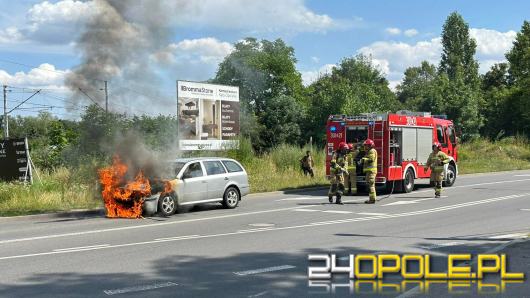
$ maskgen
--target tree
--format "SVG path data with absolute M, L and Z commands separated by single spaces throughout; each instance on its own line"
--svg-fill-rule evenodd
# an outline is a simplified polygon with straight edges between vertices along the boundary
M 443 47 L 439 69 L 438 70 L 441 80 L 445 80 L 444 75 L 447 79 L 448 84 L 441 84 L 447 87 L 441 90 L 441 95 L 445 95 L 445 98 L 440 98 L 440 93 L 437 97 L 442 101 L 436 103 L 443 111 L 462 128 L 464 138 L 478 134 L 478 131 L 482 124 L 482 118 L 479 113 L 479 109 L 482 102 L 480 87 L 480 81 L 478 71 L 478 63 L 474 57 L 476 49 L 476 41 L 469 36 L 469 26 L 458 13 L 452 12 L 447 19 L 443 27 L 442 38 L 442 45 Z
M 518 32 L 512 48 L 506 55 L 507 61 L 508 59 L 510 65 L 509 70 L 510 82 L 515 83 L 521 80 L 525 80 L 530 78 L 530 22 L 524 21 L 520 32 Z
M 343 59 L 341 63 L 333 69 L 331 74 L 324 76 L 309 86 L 307 90 L 308 104 L 308 118 L 304 124 L 304 131 L 308 134 L 315 137 L 319 143 L 325 139 L 325 124 L 329 115 L 334 114 L 341 114 L 354 115 L 369 112 L 384 112 L 398 109 L 399 103 L 388 86 L 388 82 L 384 76 L 373 64 L 370 57 L 359 55 L 359 56 Z
M 423 61 L 420 66 L 412 67 L 407 68 L 404 73 L 404 77 L 401 84 L 397 85 L 397 97 L 400 102 L 404 104 L 405 108 L 417 111 L 430 111 L 430 107 L 429 103 L 433 96 L 434 83 L 437 77 L 436 66 L 431 64 L 426 61 Z
M 241 112 L 241 134 L 251 138 L 253 144 L 258 151 L 276 146 L 279 139 L 269 133 L 271 131 L 277 131 L 289 123 L 281 122 L 299 118 L 292 115 L 280 117 L 281 121 L 269 121 L 269 115 L 277 113 L 278 101 L 285 106 L 298 109 L 295 114 L 302 114 L 304 110 L 303 99 L 303 87 L 300 73 L 296 69 L 295 65 L 297 61 L 294 55 L 294 49 L 286 44 L 280 39 L 273 41 L 263 40 L 259 41 L 254 38 L 248 38 L 235 44 L 235 50 L 221 62 L 215 77 L 212 81 L 216 83 L 239 86 L 240 90 Z M 300 141 L 297 137 L 296 142 Z
M 509 65 L 509 75 L 510 91 L 506 103 L 506 110 L 509 111 L 509 124 L 505 127 L 509 134 L 515 134 L 520 133 L 530 136 L 530 73 L 530 22 L 524 21 L 521 30 L 517 35 L 512 48 L 506 55 Z
M 491 67 L 491 68 L 487 73 L 482 76 L 482 89 L 484 100 L 484 104 L 481 113 L 484 117 L 485 120 L 484 125 L 481 130 L 481 134 L 493 138 L 499 138 L 505 134 L 506 132 L 505 128 L 509 125 L 508 121 L 510 117 L 507 110 L 507 101 L 509 93 L 508 70 L 508 63 L 497 63 Z

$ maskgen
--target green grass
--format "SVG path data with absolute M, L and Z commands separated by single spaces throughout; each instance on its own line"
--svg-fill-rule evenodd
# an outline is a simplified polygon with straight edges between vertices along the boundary
M 494 142 L 483 139 L 479 139 L 468 143 L 462 144 L 459 150 L 459 170 L 460 174 L 491 172 L 513 170 L 530 169 L 530 142 L 525 137 L 510 137 Z
M 88 161 L 83 167 L 68 168 L 61 168 L 49 173 L 41 173 L 41 183 L 36 179 L 34 185 L 24 185 L 20 183 L 0 183 L 0 216 L 7 216 L 99 207 L 103 206 L 96 179 L 96 169 L 102 165 L 94 161 Z M 265 154 L 259 156 L 255 154 L 249 141 L 241 140 L 240 150 L 230 150 L 226 152 L 213 152 L 187 153 L 186 156 L 196 155 L 210 156 L 214 155 L 234 158 L 242 162 L 248 172 L 252 193 L 330 185 L 326 179 L 324 170 L 325 154 L 323 150 L 313 150 L 313 155 L 315 162 L 315 178 L 304 177 L 300 169 L 299 160 L 308 148 L 301 148 L 289 145 L 282 145 Z M 463 144 L 459 147 L 459 169 L 461 174 L 511 170 L 524 169 L 530 169 L 530 143 L 527 139 L 520 137 L 513 137 L 494 142 L 482 139 Z

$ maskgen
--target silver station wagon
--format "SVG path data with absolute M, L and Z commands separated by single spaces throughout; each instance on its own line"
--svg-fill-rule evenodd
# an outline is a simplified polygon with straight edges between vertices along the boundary
M 246 196 L 249 192 L 249 186 L 247 173 L 241 164 L 233 159 L 223 158 L 181 158 L 170 162 L 171 172 L 176 175 L 172 177 L 168 177 L 173 189 L 172 193 L 159 193 L 151 196 L 144 201 L 144 214 L 151 215 L 158 212 L 162 215 L 169 216 L 177 211 L 178 206 L 192 205 L 206 203 L 221 202 L 225 208 L 231 209 L 236 207 L 243 196 Z

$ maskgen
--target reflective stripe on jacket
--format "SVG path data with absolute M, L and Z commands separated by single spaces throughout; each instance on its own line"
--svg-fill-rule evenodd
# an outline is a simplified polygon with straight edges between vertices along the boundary
M 438 173 L 440 173 L 444 171 L 444 165 L 448 163 L 450 159 L 449 158 L 444 152 L 440 151 L 439 152 L 435 154 L 434 152 L 430 153 L 430 154 L 427 161 L 427 166 L 431 168 L 433 172 Z
M 363 172 L 366 173 L 377 173 L 377 152 L 373 147 L 372 150 L 371 148 L 363 159 Z

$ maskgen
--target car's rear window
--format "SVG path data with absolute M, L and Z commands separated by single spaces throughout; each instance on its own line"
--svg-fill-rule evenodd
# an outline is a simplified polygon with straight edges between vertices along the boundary
M 232 161 L 223 161 L 223 163 L 226 167 L 228 171 L 228 172 L 232 173 L 233 172 L 241 172 L 244 170 L 238 164 Z
M 220 161 L 205 161 L 204 164 L 206 169 L 207 175 L 214 175 L 221 174 L 225 174 L 226 172 L 223 166 Z

